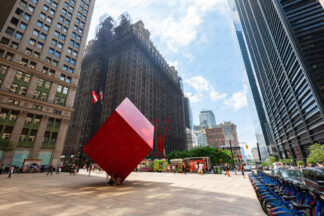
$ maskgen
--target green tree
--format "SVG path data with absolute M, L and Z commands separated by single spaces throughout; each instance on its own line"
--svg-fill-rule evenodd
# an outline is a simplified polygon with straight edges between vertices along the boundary
M 324 145 L 323 145 L 316 143 L 309 147 L 310 153 L 308 156 L 307 161 L 308 164 L 312 164 L 314 165 L 318 162 L 323 163 L 324 161 Z
M 270 164 L 274 164 L 272 163 L 276 162 L 276 158 L 273 156 L 269 156 L 269 160 Z
M 304 165 L 303 161 L 298 161 L 297 164 L 298 167 L 302 167 Z
M 285 164 L 287 165 L 291 165 L 291 161 L 292 163 L 291 158 L 290 160 L 289 158 L 285 160 Z
M 283 159 L 279 159 L 279 162 L 283 163 Z
M 265 161 L 262 161 L 262 167 L 268 167 L 269 165 L 269 163 Z

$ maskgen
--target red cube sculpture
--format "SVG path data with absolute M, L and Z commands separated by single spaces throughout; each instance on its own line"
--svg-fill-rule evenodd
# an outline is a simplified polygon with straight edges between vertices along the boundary
M 129 99 L 125 98 L 121 104 L 116 109 L 96 133 L 86 145 L 83 150 L 87 155 L 112 177 L 116 179 L 120 178 L 121 182 L 129 175 L 153 148 L 154 127 Z

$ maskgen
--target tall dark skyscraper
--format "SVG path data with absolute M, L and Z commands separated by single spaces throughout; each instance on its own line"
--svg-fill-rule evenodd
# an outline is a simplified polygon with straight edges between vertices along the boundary
M 321 76 L 318 72 L 323 72 L 323 53 L 324 39 L 323 35 L 324 19 L 324 11 L 322 6 L 318 1 L 314 0 L 296 1 L 298 0 L 235 0 L 254 67 L 256 76 L 260 89 L 265 107 L 265 109 L 281 158 L 292 158 L 296 160 L 302 160 L 306 158 L 309 151 L 308 146 L 316 142 L 324 144 L 324 124 L 321 91 L 324 87 L 321 82 Z
M 185 118 L 186 128 L 193 129 L 192 114 L 191 108 L 190 105 L 190 101 L 188 97 L 184 97 L 184 106 Z
M 176 150 L 184 150 L 186 147 L 186 137 L 184 103 L 184 98 L 178 74 L 174 67 L 168 65 L 161 55 L 150 40 L 150 32 L 145 28 L 142 20 L 132 24 L 126 15 L 122 15 L 118 26 L 114 26 L 111 18 L 105 19 L 101 24 L 96 38 L 87 49 L 87 53 L 84 58 L 82 64 L 80 82 L 75 102 L 75 111 L 72 117 L 72 123 L 70 124 L 64 150 L 64 154 L 76 154 L 80 149 L 80 145 L 84 145 L 124 99 L 128 97 L 148 119 L 150 121 L 154 119 L 156 128 L 158 125 L 158 117 L 161 121 L 161 135 L 165 130 L 169 116 L 170 120 L 164 146 L 166 154 Z M 103 93 L 103 101 L 93 104 L 91 97 L 91 92 L 93 88 L 99 95 L 100 89 Z M 153 154 L 156 150 L 156 139 L 154 145 Z

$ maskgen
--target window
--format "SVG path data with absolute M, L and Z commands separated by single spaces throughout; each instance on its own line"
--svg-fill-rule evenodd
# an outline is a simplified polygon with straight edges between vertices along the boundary
M 57 8 L 57 3 L 53 2 L 52 1 L 52 6 L 55 8 Z
M 46 34 L 42 33 L 41 32 L 40 39 L 45 40 L 46 40 Z
M 57 28 L 61 29 L 62 27 L 63 26 L 59 23 L 57 23 Z
M 64 26 L 63 29 L 64 32 L 67 32 L 68 28 Z
M 8 27 L 5 32 L 10 35 L 13 35 L 14 33 L 14 29 L 9 27 Z
M 46 31 L 50 30 L 49 29 L 49 26 L 48 25 L 44 25 L 43 29 Z
M 78 48 L 79 48 L 79 43 L 75 43 L 75 47 Z
M 63 65 L 62 69 L 66 71 L 68 70 L 68 66 L 67 65 Z
M 21 29 L 25 30 L 27 26 L 26 24 L 21 22 L 19 26 Z
M 33 96 L 34 99 L 38 99 L 41 93 L 39 92 L 41 91 L 35 90 Z
M 68 71 L 69 73 L 73 73 L 74 69 L 73 68 L 69 68 Z
M 80 24 L 80 19 L 78 17 L 76 20 L 76 23 Z
M 67 94 L 69 90 L 69 88 L 68 87 L 64 87 L 62 92 L 63 94 Z
M 65 20 L 63 16 L 60 16 L 59 19 L 60 21 L 64 22 L 64 20 Z
M 83 15 L 82 18 L 82 20 L 86 20 L 86 16 Z
M 62 81 L 66 80 L 65 79 L 65 75 L 61 74 L 60 79 Z
M 64 6 L 68 8 L 69 6 L 70 5 L 66 2 L 64 2 Z
M 73 56 L 77 56 L 77 52 L 75 51 L 73 51 Z
M 69 8 L 72 12 L 74 9 L 74 7 L 73 6 L 69 6 Z
M 83 31 L 80 27 L 79 30 L 78 30 L 81 35 L 83 32 Z
M 48 53 L 51 55 L 55 54 L 54 53 L 54 49 L 50 48 L 49 49 Z
M 73 0 L 71 0 L 71 4 L 74 5 L 77 3 Z
M 32 33 L 34 36 L 38 37 L 39 35 L 39 31 L 35 29 L 34 29 Z
M 74 32 L 72 32 L 72 37 L 76 38 L 74 37 L 76 37 L 76 33 Z
M 81 5 L 79 8 L 79 11 L 83 12 L 81 11 L 83 11 L 83 7 Z
M 72 53 L 72 49 L 70 48 L 68 48 L 67 51 L 70 55 Z
M 24 15 L 24 19 L 28 21 L 30 20 L 31 16 L 29 14 L 25 13 Z
M 46 15 L 44 13 L 40 13 L 40 15 L 39 15 L 41 19 L 45 19 Z
M 17 48 L 19 44 L 13 41 L 11 41 L 10 47 L 15 48 L 13 49 L 17 49 Z
M 59 84 L 57 88 L 57 92 L 60 92 L 58 93 L 62 92 L 62 88 L 64 88 L 60 85 Z
M 52 39 L 51 44 L 55 46 L 56 46 L 57 42 L 55 39 Z
M 16 100 L 10 99 L 9 99 L 8 103 L 10 104 L 17 105 L 17 107 L 20 103 L 21 102 Z
M 70 24 L 70 20 L 66 19 L 65 22 L 68 26 Z
M 15 14 L 19 15 L 17 16 L 22 16 L 23 12 L 24 11 L 19 8 L 17 8 L 15 12 Z
M 81 39 L 81 38 L 78 34 L 77 39 L 79 42 Z
M 65 35 L 61 34 L 61 38 L 60 36 L 61 40 L 65 41 L 63 40 L 65 40 Z
M 27 55 L 31 55 L 32 54 L 32 50 L 28 48 L 27 47 L 25 52 Z
M 15 38 L 19 40 L 21 40 L 23 35 L 23 34 L 17 31 L 15 35 Z
M 35 40 L 31 38 L 30 39 L 28 43 L 29 45 L 34 46 L 36 44 L 36 40 Z
M 16 93 L 18 90 L 18 86 L 19 88 L 18 84 L 12 84 L 9 90 L 9 92 Z
M 52 65 L 57 66 L 58 66 L 58 61 L 54 60 L 52 61 Z
M 27 9 L 31 12 L 35 11 L 34 10 L 34 7 L 30 5 L 29 4 Z
M 41 21 L 37 20 L 36 25 L 37 26 L 40 28 L 42 28 L 43 23 Z
M 69 12 L 68 11 L 67 16 L 70 18 L 72 18 L 72 14 Z
M 85 26 L 85 23 L 83 22 L 82 21 L 80 25 L 83 27 Z
M 40 96 L 40 100 L 44 101 L 48 101 L 47 100 L 48 93 L 44 92 L 42 92 Z
M 70 59 L 67 55 L 65 58 L 65 62 L 68 62 L 69 64 L 70 60 Z
M 60 49 L 62 49 L 63 45 L 61 42 L 59 42 L 57 47 Z
M 56 50 L 55 55 L 57 58 L 60 58 L 61 53 L 57 51 Z
M 22 85 L 18 93 L 20 95 L 21 95 L 25 96 L 27 91 L 27 87 L 23 86 Z
M 82 15 L 79 11 L 77 14 L 80 18 Z
M 39 58 L 40 54 L 41 53 L 35 51 L 34 50 L 33 55 L 35 58 Z M 37 46 L 37 48 L 38 48 L 38 47 Z
M 67 10 L 63 8 L 62 10 L 62 14 L 66 14 L 67 12 Z
M 66 80 L 67 83 L 71 83 L 71 77 L 67 77 Z
M 12 60 L 14 56 L 14 54 L 7 52 L 5 58 L 6 59 L 10 61 L 12 61 Z
M 43 9 L 44 11 L 48 11 L 49 7 L 47 5 L 43 5 Z
M 70 40 L 70 45 L 74 45 L 75 42 L 72 40 Z
M 24 65 L 22 66 L 27 66 L 28 64 L 28 60 L 24 58 L 22 58 L 20 64 Z
M 41 49 L 42 49 L 43 45 L 43 43 L 39 42 L 38 41 L 36 48 Z
M 54 36 L 58 38 L 59 37 L 59 33 L 60 32 L 56 31 L 54 32 Z
M 69 62 L 73 65 L 75 65 L 76 61 L 75 59 L 71 59 L 71 62 Z
M 11 23 L 15 25 L 17 25 L 19 21 L 19 20 L 14 17 L 11 19 Z
M 38 1 L 39 0 L 31 0 L 32 3 L 36 5 Z
M 52 15 L 56 14 L 54 13 L 56 12 L 52 9 L 50 9 L 49 13 Z
M 46 17 L 46 21 L 49 23 L 53 22 L 52 21 L 52 18 L 48 17 Z
M 45 82 L 44 86 L 46 89 L 50 89 L 51 83 L 52 82 L 46 81 Z

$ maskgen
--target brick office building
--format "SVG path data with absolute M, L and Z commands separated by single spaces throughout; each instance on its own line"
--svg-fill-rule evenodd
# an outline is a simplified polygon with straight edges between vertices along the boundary
M 0 10 L 0 115 L 0 164 L 9 165 L 20 167 L 26 158 L 42 158 L 44 165 L 51 164 L 55 165 L 59 162 L 71 115 L 73 111 L 73 104 L 78 84 L 81 62 L 95 0 L 3 0 Z

